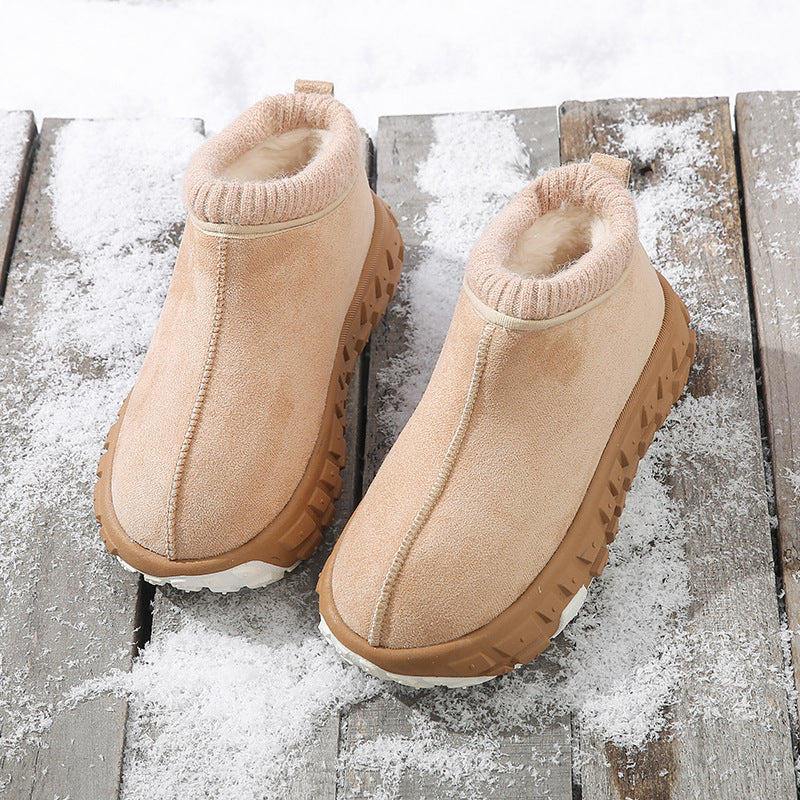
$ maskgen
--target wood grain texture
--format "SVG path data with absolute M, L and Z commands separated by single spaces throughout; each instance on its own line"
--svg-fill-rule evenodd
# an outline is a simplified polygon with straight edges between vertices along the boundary
M 780 556 L 789 629 L 793 631 L 792 646 L 795 685 L 800 687 L 800 565 L 800 307 L 800 246 L 797 235 L 800 224 L 800 92 L 755 92 L 738 95 L 735 108 L 750 270 L 774 482 Z
M 377 193 L 390 204 L 398 220 L 405 245 L 404 275 L 395 298 L 370 339 L 370 373 L 368 378 L 365 450 L 364 488 L 369 485 L 404 423 L 414 410 L 417 399 L 412 391 L 407 391 L 397 399 L 387 397 L 379 376 L 391 372 L 393 360 L 409 351 L 408 293 L 411 273 L 416 271 L 421 261 L 431 255 L 425 248 L 425 220 L 433 198 L 418 186 L 417 172 L 428 157 L 431 146 L 435 141 L 434 116 L 384 117 L 380 119 L 377 143 Z M 558 145 L 555 110 L 546 108 L 495 112 L 512 118 L 514 131 L 526 150 L 528 161 L 525 171 L 531 179 L 540 172 L 558 165 Z M 446 332 L 464 272 L 459 269 L 452 276 L 449 305 L 442 310 L 432 349 L 437 355 Z M 435 358 L 417 365 L 420 373 L 413 382 L 421 389 L 426 385 L 435 364 Z M 482 202 L 493 203 L 499 212 L 503 203 L 496 193 L 503 190 L 496 187 L 491 197 L 476 198 L 476 209 Z M 390 426 L 383 423 L 389 406 L 397 424 Z M 426 270 L 436 270 L 435 258 L 426 261 Z M 486 152 L 492 153 L 492 142 L 485 142 Z M 461 220 L 452 219 L 453 228 L 457 230 Z M 475 241 L 463 244 L 469 250 Z M 467 113 L 461 119 L 471 119 Z M 441 254 L 443 262 L 448 254 Z
M 3 296 L 8 268 L 10 261 L 26 188 L 35 146 L 36 128 L 32 112 L 28 111 L 0 113 L 0 130 L 9 140 L 0 142 L 0 152 L 7 153 L 9 159 L 2 167 L 2 175 L 9 175 L 8 194 L 0 194 L 0 299 Z
M 52 292 L 58 293 L 60 271 L 80 258 L 54 236 L 53 207 L 50 189 L 58 136 L 70 121 L 44 120 L 20 222 L 0 324 L 0 469 L 18 507 L 29 508 L 28 523 L 16 528 L 8 519 L 0 519 L 1 568 L 6 580 L 0 582 L 0 638 L 3 642 L 0 669 L 0 736 L 7 747 L 0 752 L 0 794 L 16 799 L 88 798 L 110 800 L 118 796 L 127 702 L 106 696 L 70 703 L 63 694 L 113 669 L 128 670 L 132 662 L 140 586 L 138 578 L 121 570 L 100 542 L 92 508 L 95 456 L 55 450 L 61 460 L 36 466 L 36 451 L 54 445 L 36 426 L 47 426 L 60 401 L 69 406 L 69 397 L 85 382 L 102 387 L 105 364 L 77 352 L 61 353 L 56 343 L 54 361 L 40 364 L 42 349 L 35 343 L 54 321 L 44 315 L 53 312 Z M 6 471 L 20 460 L 38 472 L 26 487 L 25 477 Z M 52 408 L 41 408 L 33 423 L 22 411 L 36 408 L 41 395 L 55 396 Z M 97 434 L 96 453 L 100 453 L 103 434 Z M 65 317 L 71 313 L 68 303 L 60 308 Z M 92 419 L 92 408 L 78 412 Z M 65 437 L 81 435 L 68 428 Z M 87 169 L 91 169 L 91 154 L 87 154 Z
M 419 164 L 426 156 L 433 138 L 433 125 L 431 116 L 418 115 L 405 117 L 380 117 L 376 149 L 377 194 L 391 206 L 398 221 L 405 248 L 402 277 L 396 295 L 370 338 L 369 347 L 370 356 L 367 382 L 363 488 L 367 489 L 395 439 L 377 422 L 387 401 L 378 390 L 377 375 L 386 368 L 394 355 L 406 351 L 410 346 L 402 306 L 409 273 L 417 267 L 423 237 L 412 222 L 424 218 L 427 204 L 430 200 L 414 183 L 414 174 Z
M 663 143 L 673 141 L 677 157 L 693 152 L 695 161 L 684 166 L 691 176 L 693 212 L 660 235 L 655 266 L 666 269 L 695 316 L 698 339 L 698 362 L 690 377 L 689 393 L 707 402 L 697 408 L 725 408 L 725 421 L 738 426 L 734 452 L 722 432 L 716 451 L 694 454 L 683 463 L 668 464 L 666 479 L 682 516 L 691 521 L 686 549 L 691 597 L 689 632 L 697 646 L 690 652 L 692 681 L 717 680 L 719 660 L 733 656 L 753 671 L 742 679 L 755 720 L 723 704 L 704 709 L 697 706 L 697 694 L 716 690 L 690 681 L 678 688 L 676 704 L 670 709 L 671 727 L 643 750 L 624 750 L 591 735 L 581 735 L 581 748 L 588 761 L 582 772 L 583 800 L 722 798 L 796 798 L 786 698 L 778 677 L 782 669 L 775 584 L 766 499 L 734 153 L 728 105 L 724 98 L 659 100 L 617 100 L 563 103 L 559 111 L 562 162 L 585 160 L 595 150 L 632 158 L 632 188 L 638 193 L 658 185 L 664 192 L 662 204 L 673 202 Z M 636 156 L 643 142 L 660 143 L 644 160 Z M 724 646 L 734 643 L 728 657 Z
M 343 485 L 341 497 L 337 500 L 334 521 L 324 532 L 324 540 L 316 554 L 282 581 L 292 584 L 310 619 L 318 620 L 317 598 L 314 589 L 317 577 L 340 533 L 357 504 L 361 483 L 361 468 L 364 445 L 364 411 L 365 389 L 363 382 L 365 354 L 359 357 L 350 385 L 346 411 L 346 464 L 342 472 Z M 289 778 L 285 795 L 289 800 L 335 800 L 336 795 L 340 716 L 335 712 L 316 731 L 311 741 L 303 746 L 300 756 L 301 763 Z M 152 638 L 157 641 L 177 631 L 191 618 L 204 619 L 213 614 L 214 596 L 204 592 L 199 595 L 158 588 L 153 605 Z M 262 618 L 260 612 L 277 586 L 240 593 L 232 610 L 231 629 L 256 638 L 269 621 Z M 365 134 L 363 138 L 363 154 L 368 175 L 372 172 L 372 146 Z M 218 604 L 229 606 L 226 598 Z
M 415 284 L 408 279 L 416 269 L 433 271 L 440 267 L 426 243 L 425 226 L 432 197 L 420 188 L 417 175 L 436 142 L 437 118 L 429 116 L 381 117 L 377 142 L 377 193 L 391 205 L 398 220 L 405 245 L 404 277 L 397 296 L 371 338 L 367 401 L 364 464 L 364 488 L 369 485 L 403 424 L 416 406 L 416 395 L 426 384 L 450 321 L 448 312 L 443 310 L 429 358 L 415 361 L 420 374 L 414 376 L 414 388 L 389 397 L 385 393 L 394 361 L 414 346 L 409 324 L 409 296 Z M 341 792 L 346 800 L 364 800 L 386 793 L 407 800 L 419 798 L 477 797 L 518 798 L 550 797 L 565 800 L 572 797 L 570 721 L 560 717 L 539 734 L 520 732 L 502 736 L 498 749 L 505 761 L 514 766 L 513 774 L 496 776 L 496 783 L 486 782 L 469 787 L 441 781 L 440 775 L 415 768 L 411 762 L 399 775 L 358 757 L 359 749 L 383 737 L 399 742 L 414 741 L 415 715 L 420 712 L 405 691 L 387 683 L 385 694 L 351 709 L 343 726 Z M 508 119 L 518 140 L 523 144 L 530 162 L 520 166 L 529 178 L 558 164 L 558 147 L 555 108 L 516 110 L 487 116 Z M 448 727 L 446 720 L 434 720 L 442 737 L 441 745 L 457 751 L 470 744 L 471 736 Z M 452 286 L 439 286 L 454 304 L 463 276 L 463 261 L 450 273 Z M 497 211 L 506 203 L 502 197 L 476 197 L 476 208 L 493 203 Z M 455 125 L 475 119 L 475 115 L 452 115 Z M 491 154 L 493 141 L 478 141 L 476 145 Z M 458 178 L 458 164 L 447 162 L 453 178 Z M 396 424 L 383 424 L 387 410 Z M 452 259 L 452 254 L 441 254 L 441 260 Z M 446 158 L 459 159 L 450 150 Z M 463 244 L 470 249 L 474 240 Z M 461 220 L 453 220 L 456 229 Z
M 459 756 L 473 754 L 476 735 L 454 730 L 444 732 L 443 739 L 431 744 L 441 755 L 445 747 L 453 751 L 453 780 L 443 780 L 442 773 L 449 766 L 435 761 L 431 771 L 415 766 L 412 758 L 410 769 L 393 770 L 385 764 L 366 758 L 358 750 L 386 739 L 400 748 L 407 744 L 418 752 L 428 746 L 419 736 L 413 698 L 387 695 L 362 704 L 351 711 L 345 722 L 340 760 L 343 764 L 339 800 L 371 800 L 377 797 L 396 797 L 405 800 L 446 800 L 450 798 L 496 798 L 500 800 L 572 800 L 570 765 L 570 733 L 568 720 L 561 719 L 536 736 L 521 732 L 509 733 L 498 743 L 497 758 L 509 766 L 508 772 L 481 777 L 468 768 L 469 777 L 459 775 Z

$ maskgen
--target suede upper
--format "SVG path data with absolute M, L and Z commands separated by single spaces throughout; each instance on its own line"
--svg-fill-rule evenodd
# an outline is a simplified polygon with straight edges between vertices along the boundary
M 360 278 L 373 231 L 374 205 L 348 111 L 329 97 L 289 95 L 264 101 L 203 147 L 187 172 L 187 197 L 194 215 L 187 223 L 166 301 L 138 380 L 130 396 L 114 454 L 111 489 L 115 514 L 126 535 L 154 553 L 176 560 L 206 558 L 230 551 L 255 537 L 285 507 L 301 479 L 319 435 L 342 327 Z M 296 122 L 302 117 L 303 124 L 317 121 L 337 131 L 329 147 L 291 178 L 251 184 L 232 183 L 213 177 L 234 155 L 268 131 Z M 203 224 L 196 217 L 227 224 L 223 231 Z M 259 229 L 234 224 L 243 218 L 263 225 Z M 265 201 L 250 205 L 255 194 Z M 283 223 L 264 229 L 264 222 Z
M 479 628 L 503 612 L 530 585 L 558 547 L 580 505 L 615 424 L 655 344 L 664 316 L 664 296 L 656 273 L 637 240 L 632 198 L 614 177 L 598 168 L 575 164 L 533 183 L 487 231 L 470 258 L 467 284 L 482 301 L 504 312 L 546 312 L 546 318 L 578 311 L 539 329 L 511 330 L 482 317 L 465 292 L 461 293 L 445 344 L 423 398 L 392 449 L 342 535 L 332 567 L 333 601 L 345 624 L 374 647 L 410 648 L 450 641 Z M 557 203 L 582 203 L 597 190 L 596 206 L 618 216 L 609 237 L 567 269 L 541 280 L 502 274 L 502 260 L 525 227 L 520 220 L 542 212 L 542 193 L 554 185 L 575 187 L 575 196 L 564 190 Z

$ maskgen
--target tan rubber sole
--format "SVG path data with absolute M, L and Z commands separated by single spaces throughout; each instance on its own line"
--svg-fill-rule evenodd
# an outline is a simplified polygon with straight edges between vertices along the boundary
M 96 519 L 101 526 L 100 535 L 109 551 L 131 567 L 155 579 L 212 575 L 254 562 L 259 562 L 288 570 L 314 552 L 322 540 L 322 531 L 333 519 L 335 502 L 342 490 L 341 470 L 346 460 L 344 432 L 346 424 L 345 409 L 349 385 L 360 354 L 398 286 L 404 253 L 402 239 L 395 219 L 388 207 L 378 197 L 373 195 L 375 214 L 374 232 L 355 295 L 345 318 L 339 340 L 339 347 L 329 387 L 322 426 L 305 474 L 288 503 L 274 520 L 247 543 L 221 555 L 203 559 L 171 560 L 141 546 L 126 535 L 115 515 L 111 495 L 111 470 L 116 444 L 127 404 L 123 403 L 118 419 L 109 432 L 98 468 L 94 499 Z M 237 589 L 227 582 L 224 591 Z
M 658 275 L 666 298 L 663 324 L 649 358 L 617 422 L 580 507 L 560 546 L 527 590 L 505 611 L 481 628 L 452 641 L 418 648 L 398 649 L 374 647 L 348 627 L 339 614 L 333 601 L 331 582 L 337 546 L 323 569 L 317 588 L 324 627 L 340 644 L 339 652 L 354 654 L 353 662 L 364 668 L 363 660 L 394 679 L 421 676 L 426 682 L 400 680 L 411 685 L 456 685 L 450 680 L 500 675 L 534 659 L 546 649 L 559 628 L 564 610 L 607 565 L 608 545 L 615 539 L 625 501 L 639 462 L 685 386 L 696 351 L 695 333 L 688 327 L 689 313 L 662 275 Z

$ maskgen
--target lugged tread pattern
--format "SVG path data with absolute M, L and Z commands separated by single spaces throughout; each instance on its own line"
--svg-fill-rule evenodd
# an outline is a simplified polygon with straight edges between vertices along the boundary
M 331 409 L 321 431 L 316 452 L 324 449 L 325 455 L 312 465 L 317 472 L 310 483 L 307 474 L 297 491 L 304 491 L 304 500 L 300 504 L 290 501 L 296 508 L 292 520 L 281 520 L 280 531 L 271 524 L 249 542 L 229 553 L 211 558 L 188 561 L 172 561 L 147 551 L 142 555 L 150 561 L 158 562 L 158 571 L 142 564 L 140 571 L 167 578 L 172 574 L 205 574 L 228 569 L 240 563 L 261 560 L 286 569 L 311 556 L 322 541 L 322 530 L 332 522 L 335 514 L 335 503 L 342 491 L 341 471 L 346 461 L 345 430 L 348 389 L 359 357 L 372 331 L 382 316 L 395 292 L 400 278 L 404 253 L 403 242 L 395 219 L 387 205 L 373 195 L 376 216 L 374 237 L 356 297 L 344 321 L 326 408 Z M 110 484 L 114 449 L 128 401 L 127 397 L 105 441 L 104 452 L 99 461 L 94 496 L 95 513 L 103 542 L 112 554 L 139 568 L 128 551 L 145 550 L 126 538 L 112 512 Z
M 534 659 L 546 649 L 558 629 L 561 615 L 578 592 L 602 572 L 608 562 L 608 546 L 618 534 L 619 520 L 639 462 L 685 386 L 696 351 L 696 336 L 688 326 L 689 312 L 663 277 L 659 275 L 665 298 L 665 319 L 645 368 L 617 422 L 579 510 L 559 548 L 528 589 L 504 612 L 481 628 L 451 642 L 409 649 L 374 648 L 347 627 L 333 604 L 331 585 L 332 567 L 336 551 L 327 562 L 318 586 L 321 612 L 332 635 L 348 650 L 388 673 L 412 676 L 496 676 Z

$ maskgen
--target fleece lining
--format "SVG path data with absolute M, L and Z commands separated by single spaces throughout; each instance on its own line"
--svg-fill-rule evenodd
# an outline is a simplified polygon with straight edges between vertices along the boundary
M 467 264 L 466 283 L 478 299 L 501 314 L 524 320 L 543 320 L 567 314 L 600 296 L 617 284 L 630 261 L 638 234 L 636 213 L 631 195 L 615 176 L 605 169 L 589 164 L 573 164 L 548 172 L 520 192 L 504 212 L 493 221 L 474 248 Z M 567 209 L 583 209 L 592 222 L 589 229 L 591 248 L 568 265 L 554 271 L 522 270 L 519 262 L 520 242 L 525 236 L 538 220 L 550 212 Z M 546 262 L 559 261 L 550 247 Z

